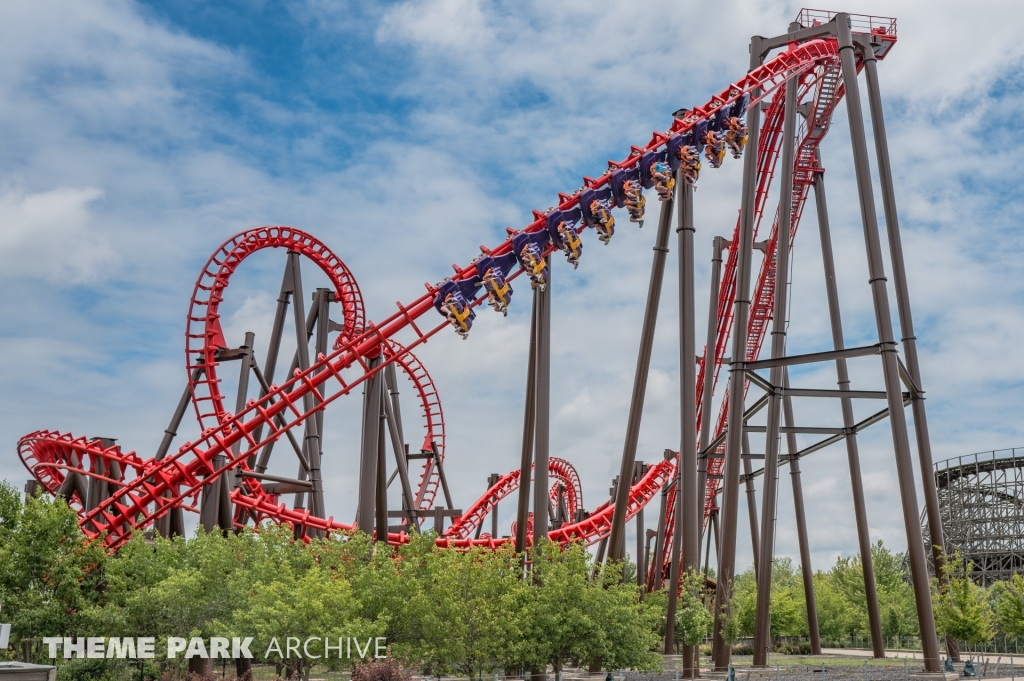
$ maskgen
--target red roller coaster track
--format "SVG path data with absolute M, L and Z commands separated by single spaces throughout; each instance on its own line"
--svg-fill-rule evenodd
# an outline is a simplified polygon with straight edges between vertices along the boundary
M 430 315 L 437 288 L 428 284 L 427 292 L 376 324 L 365 319 L 361 293 L 348 268 L 317 239 L 290 227 L 264 227 L 243 232 L 222 245 L 206 263 L 194 290 L 187 320 L 186 357 L 192 400 L 203 433 L 159 461 L 86 439 L 52 431 L 37 431 L 19 440 L 19 455 L 26 466 L 50 493 L 56 493 L 73 472 L 83 481 L 96 480 L 108 485 L 109 497 L 86 511 L 81 486 L 64 493 L 80 513 L 83 531 L 114 549 L 132 534 L 178 506 L 195 511 L 201 490 L 227 471 L 247 468 L 247 459 L 394 362 L 416 386 L 426 424 L 424 449 L 436 443 L 441 457 L 444 450 L 444 419 L 436 388 L 412 351 L 449 324 Z M 307 369 L 300 369 L 234 414 L 225 409 L 219 386 L 217 350 L 227 347 L 220 325 L 219 307 L 232 274 L 247 256 L 263 248 L 285 248 L 312 260 L 327 275 L 343 311 L 342 327 L 332 351 L 317 356 Z M 635 167 L 644 152 L 662 149 L 673 135 L 684 133 L 719 109 L 746 95 L 765 112 L 758 146 L 755 230 L 763 217 L 782 144 L 783 97 L 786 80 L 797 77 L 800 100 L 809 102 L 798 136 L 790 232 L 795 235 L 813 173 L 820 172 L 814 155 L 843 92 L 839 76 L 838 46 L 834 39 L 815 39 L 786 49 L 689 112 L 664 132 L 655 132 L 644 147 L 633 147 L 629 156 L 595 179 L 584 177 L 584 188 L 605 187 L 613 169 Z M 289 523 L 303 532 L 351 530 L 352 525 L 284 506 L 254 478 L 247 478 L 232 494 L 232 503 L 255 520 Z M 509 538 L 470 536 L 496 504 L 519 486 L 520 472 L 516 470 L 502 477 L 437 539 L 440 546 L 502 546 Z M 779 227 L 776 211 L 752 301 L 746 346 L 748 360 L 757 358 L 771 318 L 775 287 L 774 251 Z M 735 296 L 736 249 L 730 248 L 719 290 L 717 344 L 706 349 L 698 371 L 697 404 L 700 408 L 704 372 L 713 371 L 715 383 L 722 366 L 731 329 Z M 587 517 L 549 532 L 551 540 L 595 542 L 610 533 L 613 505 L 606 501 Z M 630 490 L 627 519 L 651 501 L 675 475 L 676 458 L 654 463 Z M 725 427 L 726 404 L 724 400 L 715 428 L 716 444 L 708 458 L 705 518 L 714 508 L 722 465 L 720 437 Z M 582 506 L 582 492 L 576 472 L 568 462 L 551 458 L 550 474 L 565 485 L 570 515 Z M 425 464 L 417 496 L 420 509 L 430 509 L 438 488 L 438 476 Z M 894 24 L 868 28 L 887 44 L 896 41 Z M 665 548 L 671 545 L 675 504 L 667 503 Z M 531 234 L 546 229 L 546 213 L 535 212 L 535 220 L 523 230 Z M 578 192 L 559 195 L 559 210 L 569 210 L 578 204 Z M 511 236 L 489 252 L 496 257 L 511 251 Z M 451 277 L 458 282 L 476 275 L 472 263 Z M 393 544 L 407 541 L 404 531 L 387 537 Z M 401 331 L 413 337 L 403 345 L 395 338 Z M 306 409 L 303 398 L 310 396 L 314 407 Z M 486 299 L 481 296 L 471 302 L 476 307 Z M 711 416 L 698 411 L 698 422 Z

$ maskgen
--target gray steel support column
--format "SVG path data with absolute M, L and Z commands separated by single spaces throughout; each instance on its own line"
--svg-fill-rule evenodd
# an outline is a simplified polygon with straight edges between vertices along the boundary
M 841 398 L 841 406 L 844 426 L 849 432 L 845 438 L 852 493 L 861 559 L 873 653 L 874 657 L 882 659 L 885 655 L 871 549 L 870 530 L 867 516 L 857 437 L 852 429 L 856 423 L 851 398 Z M 838 294 L 827 204 L 822 170 L 814 174 L 813 184 L 826 290 L 834 349 L 843 350 L 845 345 Z M 840 390 L 850 390 L 850 381 L 846 359 L 836 359 L 837 383 Z M 820 153 L 817 161 L 820 168 Z
M 753 665 L 765 667 L 770 646 L 770 604 L 777 507 L 780 421 L 783 400 L 779 394 L 772 394 L 769 399 L 767 420 L 759 555 L 759 562 Z M 783 357 L 786 353 L 788 282 L 791 231 L 797 92 L 797 78 L 787 80 L 785 91 L 781 163 L 782 168 L 778 230 L 775 252 L 775 282 L 773 320 L 771 335 L 771 359 Z M 770 380 L 773 385 L 782 385 L 785 375 L 785 366 L 777 366 L 770 369 Z
M 240 365 L 235 407 L 235 414 L 241 413 L 245 409 L 248 393 L 249 380 L 251 369 L 255 334 L 251 332 L 246 332 L 244 338 L 244 344 L 238 349 L 243 350 L 243 355 L 239 361 Z M 242 441 L 240 440 L 231 446 L 234 457 L 238 455 Z M 251 455 L 247 458 L 252 462 L 248 464 L 251 469 L 255 461 L 255 455 Z M 231 486 L 237 486 L 237 482 Z
M 641 507 L 635 517 L 636 525 L 636 578 L 637 586 L 642 588 L 645 582 L 645 534 L 644 511 L 643 507 Z M 642 464 L 638 461 L 638 473 L 634 478 L 634 483 L 638 482 L 642 476 L 641 470 Z
M 360 530 L 368 534 L 372 534 L 375 516 L 377 481 L 377 461 L 379 425 L 379 407 L 382 388 L 381 373 L 379 372 L 364 382 L 364 398 L 360 464 L 356 524 Z M 370 369 L 378 366 L 383 358 L 379 356 L 370 359 L 368 362 Z
M 321 461 L 323 452 L 324 408 L 316 412 L 314 425 L 316 437 L 316 442 L 311 444 L 310 464 L 317 476 L 311 476 L 314 486 L 310 494 L 316 517 L 326 517 L 321 476 Z M 333 293 L 330 289 L 318 288 L 313 298 L 313 303 L 318 307 L 315 339 L 315 351 L 314 364 L 321 355 L 325 357 L 329 353 L 328 344 L 328 338 L 330 330 L 329 305 L 334 297 Z M 315 534 L 319 537 L 325 536 L 324 532 L 316 529 Z M 313 444 L 315 444 L 316 456 L 312 455 Z M 319 405 L 321 401 L 314 397 L 315 404 Z
M 715 617 L 713 640 L 713 658 L 716 671 L 727 671 L 732 651 L 722 637 L 721 614 L 731 612 L 731 582 L 735 577 L 735 553 L 743 424 L 745 375 L 742 366 L 747 357 L 746 346 L 750 306 L 750 293 L 754 214 L 756 194 L 761 106 L 750 106 L 747 115 L 748 141 L 744 158 L 742 193 L 738 242 L 731 245 L 737 249 L 736 291 L 732 335 L 732 360 L 737 363 L 730 367 L 729 383 L 728 424 L 722 491 L 722 536 L 718 548 L 719 557 L 718 582 L 713 613 Z M 757 68 L 761 62 L 760 36 L 753 36 L 750 45 L 751 56 L 750 69 Z M 755 89 L 751 94 L 754 99 L 760 95 L 760 91 Z
M 654 551 L 652 555 L 656 557 L 652 562 L 656 567 L 651 587 L 655 590 L 662 588 L 664 579 L 663 561 L 666 529 L 667 499 L 669 495 L 669 488 L 667 482 L 661 492 L 661 497 L 658 526 L 655 541 Z M 667 455 L 670 450 L 665 450 Z
M 911 578 L 913 583 L 926 672 L 940 672 L 940 662 L 922 533 L 918 517 L 918 506 L 912 461 L 897 358 L 897 348 L 893 333 L 873 192 L 856 67 L 855 52 L 847 13 L 838 13 L 835 19 L 837 30 L 856 175 L 869 269 L 869 281 L 871 286 L 880 343 L 882 347 L 881 355 L 904 519 L 906 527 Z
M 305 307 L 301 277 L 300 254 L 289 250 L 290 268 L 292 273 L 293 291 L 293 312 L 296 342 L 297 369 L 302 372 L 310 366 L 308 344 L 309 337 L 305 325 Z M 314 490 L 321 489 L 318 483 L 320 463 L 319 448 L 319 437 L 316 431 L 316 420 L 314 416 L 305 421 L 303 447 L 305 459 L 310 465 L 309 476 L 314 485 Z M 303 411 L 308 412 L 314 408 L 313 395 L 308 392 L 303 397 Z M 295 494 L 294 507 L 300 509 L 305 507 L 304 492 Z M 307 471 L 300 464 L 297 480 L 306 480 Z M 311 493 L 310 510 L 313 515 L 318 515 L 315 506 L 315 495 Z
M 680 454 L 678 465 L 676 507 L 677 527 L 674 535 L 681 535 L 681 542 L 674 541 L 673 548 L 681 549 L 681 558 L 674 550 L 673 565 L 682 560 L 687 571 L 699 571 L 699 534 L 700 500 L 698 485 L 697 458 L 698 436 L 696 426 L 696 369 L 694 253 L 693 187 L 684 181 L 681 170 L 677 172 L 678 217 L 677 224 L 679 259 L 679 301 L 681 429 Z M 677 566 L 670 575 L 668 627 L 673 627 L 680 570 Z M 684 646 L 684 676 L 691 679 L 694 675 L 694 646 Z M 671 637 L 666 637 L 666 654 L 671 654 L 674 641 Z
M 713 240 L 713 253 L 711 269 L 710 296 L 708 308 L 708 321 L 704 362 L 704 372 L 702 387 L 700 444 L 699 451 L 704 453 L 710 443 L 712 424 L 712 405 L 714 381 L 714 368 L 718 338 L 718 306 L 723 248 L 730 243 L 725 239 L 717 236 Z M 698 555 L 704 540 L 704 520 L 702 516 L 707 486 L 707 458 L 704 454 L 698 458 Z
M 663 278 L 668 249 L 668 241 L 672 218 L 673 198 L 662 202 L 646 305 L 626 431 L 626 435 L 619 477 L 624 484 L 620 485 L 615 496 L 608 555 L 609 560 L 623 560 L 625 553 L 625 521 L 630 488 L 626 481 L 631 480 L 641 422 Z
M 187 384 L 172 417 L 154 457 L 156 461 L 162 460 L 167 454 L 179 427 L 190 400 L 191 394 L 191 386 Z M 176 506 L 154 521 L 154 527 L 159 534 L 164 537 L 170 537 L 176 535 L 175 528 L 184 528 L 183 513 L 181 507 Z M 192 381 L 196 380 L 205 372 L 201 367 L 192 371 Z M 168 491 L 164 496 L 170 496 L 172 492 Z M 176 534 L 183 535 L 183 530 Z
M 377 473 L 376 478 L 375 513 L 375 535 L 378 541 L 387 542 L 388 532 L 388 505 L 386 479 L 387 475 L 386 467 L 385 412 L 384 405 L 389 401 L 384 386 L 385 375 L 382 370 L 378 375 L 381 380 L 380 401 L 378 405 Z
M 545 287 L 538 295 L 536 364 L 535 401 L 534 456 L 533 545 L 538 546 L 539 539 L 548 537 L 549 518 L 546 510 L 549 504 L 549 436 L 550 414 L 550 341 L 552 286 L 552 258 L 548 255 L 547 262 L 548 279 Z
M 530 334 L 530 341 L 524 413 L 524 419 L 516 526 L 516 552 L 521 554 L 525 551 L 527 543 L 527 526 L 529 514 L 529 502 L 531 486 L 534 436 L 537 348 L 537 336 L 539 301 L 539 292 L 534 288 Z
M 384 413 L 388 424 L 389 434 L 396 463 L 396 473 L 399 477 L 402 490 L 403 510 L 411 510 L 415 508 L 415 501 L 408 473 L 408 468 L 405 445 L 402 439 L 400 416 L 396 413 L 397 405 L 397 391 L 392 391 L 396 379 L 393 363 L 386 365 L 384 371 L 384 379 L 386 390 L 392 394 L 383 398 Z M 410 514 L 409 519 L 409 526 L 415 525 L 415 519 Z
M 280 347 L 287 315 L 289 300 L 293 290 L 292 259 L 289 255 L 287 259 L 276 307 L 275 316 L 268 343 L 267 357 L 264 366 L 264 375 L 268 384 L 273 384 Z M 263 424 L 261 423 L 255 430 L 254 437 L 257 442 L 261 441 Z M 261 390 L 260 397 L 264 397 L 267 393 Z
M 876 61 L 869 36 L 860 36 L 868 95 L 886 227 L 903 348 L 906 359 L 906 368 L 916 389 L 911 391 L 911 403 L 930 541 L 936 574 L 940 574 L 944 559 L 944 531 L 934 475 L 934 470 L 924 397 L 924 392 L 916 343 L 905 263 L 899 226 Z M 959 662 L 959 648 L 956 639 L 945 637 L 947 655 Z
M 787 452 L 789 456 L 790 471 L 801 564 L 801 568 L 809 630 L 809 636 L 812 654 L 821 655 L 820 636 L 813 579 L 813 575 L 802 489 L 799 461 L 794 455 L 799 451 L 795 433 L 789 432 L 787 436 Z M 789 428 L 794 427 L 794 416 L 791 397 L 783 396 L 783 413 L 785 425 Z M 789 388 L 788 370 L 784 375 L 784 387 Z
M 753 565 L 755 573 L 755 579 L 759 566 L 759 528 L 756 495 L 751 461 L 748 457 L 750 453 L 749 437 L 747 432 L 744 432 L 742 444 L 743 468 L 743 477 L 747 499 L 747 504 L 750 527 L 750 532 L 753 555 Z

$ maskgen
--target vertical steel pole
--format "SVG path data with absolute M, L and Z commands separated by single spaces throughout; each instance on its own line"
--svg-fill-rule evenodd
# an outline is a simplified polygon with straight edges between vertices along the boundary
M 848 13 L 838 13 L 835 18 L 851 134 L 854 162 L 869 269 L 869 276 L 875 311 L 892 434 L 907 537 L 911 577 L 914 589 L 926 672 L 940 672 L 940 662 L 922 533 L 918 517 L 918 506 L 898 364 L 896 343 L 894 339 L 873 195 L 855 58 Z
M 669 496 L 670 485 L 675 483 L 666 483 L 661 492 L 661 499 L 659 513 L 658 529 L 656 533 L 655 544 L 652 555 L 655 556 L 653 563 L 657 566 L 654 572 L 652 587 L 655 590 L 662 588 L 664 579 L 664 551 L 666 530 L 667 500 Z M 666 459 L 673 454 L 670 450 L 665 450 Z
M 539 292 L 534 288 L 530 334 L 530 341 L 525 402 L 520 474 L 516 527 L 516 552 L 521 554 L 525 551 L 527 543 L 527 526 L 529 514 L 529 501 L 531 486 L 534 434 L 537 350 L 537 341 L 539 301 Z
M 743 367 L 747 357 L 747 339 L 750 304 L 750 289 L 754 215 L 756 204 L 756 195 L 761 106 L 750 106 L 747 115 L 748 141 L 744 160 L 742 194 L 738 242 L 731 246 L 738 249 L 737 256 L 736 290 L 732 336 L 732 364 L 730 368 L 729 382 L 728 425 L 722 491 L 722 537 L 718 545 L 719 567 L 714 609 L 715 619 L 713 645 L 713 657 L 716 671 L 728 671 L 731 649 L 722 636 L 722 615 L 731 612 L 731 583 L 735 576 L 735 552 L 743 423 L 745 377 Z M 761 37 L 753 36 L 750 45 L 750 71 L 761 64 Z M 750 94 L 756 99 L 761 92 L 755 88 Z
M 388 507 L 386 479 L 387 478 L 386 463 L 385 428 L 385 415 L 384 404 L 389 400 L 384 387 L 385 374 L 382 370 L 378 375 L 381 384 L 380 397 L 377 408 L 378 418 L 376 494 L 375 495 L 375 515 L 376 537 L 377 541 L 387 542 L 388 534 L 388 519 L 387 515 Z
M 662 202 L 646 305 L 636 369 L 627 424 L 626 435 L 619 477 L 623 483 L 618 487 L 615 499 L 608 553 L 609 560 L 623 560 L 625 553 L 625 521 L 630 489 L 628 482 L 631 478 L 641 422 L 663 278 L 668 249 L 668 240 L 672 219 L 673 197 Z
M 399 477 L 402 490 L 403 510 L 411 510 L 415 508 L 414 496 L 412 491 L 408 473 L 408 467 L 404 442 L 402 438 L 400 413 L 396 411 L 398 405 L 396 383 L 397 379 L 394 368 L 394 363 L 390 363 L 383 369 L 385 388 L 390 395 L 384 395 L 383 399 L 384 413 L 387 421 L 392 447 L 396 462 L 396 471 Z M 414 524 L 414 517 L 410 514 L 408 519 L 410 527 Z
M 742 443 L 743 469 L 743 477 L 747 498 L 747 505 L 750 524 L 750 531 L 753 554 L 753 563 L 755 578 L 758 570 L 759 552 L 759 529 L 756 493 L 753 477 L 752 465 L 749 458 L 750 452 L 749 438 L 748 433 L 744 430 Z
M 360 465 L 356 523 L 359 529 L 368 534 L 372 534 L 375 516 L 377 481 L 377 460 L 379 425 L 379 411 L 381 388 L 381 375 L 379 372 L 364 382 L 364 397 Z M 368 361 L 371 370 L 381 364 L 382 358 L 379 354 Z
M 787 437 L 787 447 L 794 501 L 794 507 L 801 563 L 801 569 L 809 629 L 809 636 L 812 654 L 817 655 L 821 654 L 820 635 L 816 607 L 816 598 L 813 581 L 813 572 L 810 553 L 799 463 L 799 459 L 794 456 L 798 450 L 795 432 L 788 432 Z M 783 413 L 785 425 L 791 429 L 794 425 L 794 416 L 791 397 L 783 396 Z M 788 370 L 784 374 L 784 387 L 789 388 Z
M 874 136 L 879 177 L 901 332 L 901 339 L 906 359 L 907 370 L 916 389 L 911 391 L 911 402 L 929 533 L 936 574 L 941 576 L 941 567 L 944 562 L 944 531 L 934 475 L 934 469 L 915 334 L 894 190 L 877 69 L 876 60 L 869 35 L 859 36 L 868 93 L 869 107 Z M 946 637 L 945 641 L 948 656 L 959 661 L 958 641 L 951 637 Z
M 550 413 L 550 340 L 552 281 L 552 259 L 548 255 L 547 262 L 548 282 L 538 297 L 539 304 L 538 317 L 536 359 L 534 452 L 534 495 L 533 544 L 537 547 L 540 538 L 547 538 L 549 522 L 547 510 L 549 503 L 549 435 Z
M 705 538 L 704 519 L 702 515 L 706 499 L 707 479 L 707 455 L 706 450 L 710 442 L 712 423 L 712 405 L 714 381 L 714 370 L 718 337 L 718 306 L 720 286 L 720 275 L 723 249 L 730 243 L 723 238 L 716 236 L 713 241 L 713 253 L 711 270 L 710 297 L 708 308 L 708 321 L 704 361 L 704 373 L 702 387 L 700 444 L 698 450 L 702 453 L 698 460 L 698 510 L 699 514 L 698 519 L 698 555 Z
M 770 609 L 777 502 L 780 422 L 782 399 L 780 394 L 774 393 L 769 398 L 767 419 L 764 472 L 762 490 L 762 505 L 759 562 L 753 666 L 765 666 L 770 645 Z M 775 253 L 775 278 L 771 352 L 771 358 L 781 358 L 786 354 L 788 278 L 792 221 L 794 152 L 798 79 L 794 77 L 788 80 L 785 86 L 784 115 L 781 162 L 782 168 L 779 215 Z M 782 386 L 785 374 L 785 366 L 775 366 L 770 373 L 772 386 Z
M 292 259 L 289 255 L 286 262 L 275 313 L 275 317 L 268 343 L 267 358 L 264 365 L 264 375 L 268 385 L 273 384 L 276 367 L 280 348 L 280 344 L 283 334 L 289 300 L 293 290 Z M 259 423 L 254 434 L 254 438 L 257 442 L 261 441 L 263 424 Z M 264 397 L 267 393 L 261 389 L 260 398 Z
M 873 656 L 881 659 L 885 656 L 871 549 L 870 530 L 867 516 L 857 436 L 852 430 L 855 420 L 851 398 L 841 398 L 841 405 L 844 427 L 849 431 L 845 438 L 852 493 L 867 605 L 869 629 L 871 633 Z M 841 350 L 845 348 L 834 261 L 823 175 L 824 171 L 819 169 L 814 175 L 813 183 L 826 290 L 834 349 Z M 846 359 L 836 359 L 837 378 L 839 390 L 850 390 L 850 381 Z M 816 151 L 816 157 L 820 169 L 820 152 Z

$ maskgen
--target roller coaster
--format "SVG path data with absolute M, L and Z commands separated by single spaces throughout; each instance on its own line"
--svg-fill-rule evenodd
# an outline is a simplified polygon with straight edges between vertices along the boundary
M 528 548 L 536 539 L 597 544 L 600 560 L 625 557 L 625 522 L 638 518 L 638 581 L 650 589 L 677 584 L 681 568 L 700 568 L 700 554 L 716 540 L 719 587 L 716 592 L 715 666 L 725 670 L 730 653 L 720 631 L 734 569 L 739 486 L 744 481 L 750 501 L 755 479 L 763 478 L 762 520 L 748 500 L 756 565 L 772 562 L 778 466 L 790 465 L 813 645 L 819 649 L 798 460 L 833 443 L 846 442 L 862 555 L 871 556 L 855 434 L 887 418 L 891 424 L 927 671 L 939 665 L 904 407 L 912 404 L 921 469 L 931 473 L 931 455 L 875 66 L 896 44 L 895 19 L 804 9 L 781 37 L 752 37 L 750 71 L 700 105 L 674 112 L 670 126 L 574 190 L 493 247 L 480 246 L 480 255 L 379 322 L 367 320 L 359 287 L 343 261 L 316 237 L 288 226 L 252 228 L 229 239 L 209 258 L 196 282 L 186 321 L 185 366 L 187 385 L 157 453 L 150 457 L 122 451 L 115 442 L 51 431 L 32 432 L 19 441 L 19 455 L 38 485 L 76 508 L 85 534 L 115 550 L 139 530 L 150 528 L 166 536 L 184 533 L 183 513 L 196 513 L 206 529 L 285 523 L 302 539 L 361 529 L 382 541 L 401 545 L 431 517 L 440 547 Z M 614 247 L 616 208 L 641 226 L 651 206 L 660 206 L 650 283 L 621 468 L 608 500 L 587 512 L 578 475 L 570 462 L 548 455 L 551 269 L 559 251 L 574 268 L 585 263 L 584 240 L 592 229 L 601 243 Z M 451 331 L 469 342 L 479 307 L 506 315 L 524 272 L 533 301 L 521 468 L 491 478 L 486 493 L 464 511 L 455 509 L 445 474 L 445 422 L 438 391 L 413 350 L 437 335 Z M 819 148 L 842 99 L 846 99 L 879 343 L 859 348 L 844 347 Z M 673 213 L 679 234 L 681 441 L 663 460 L 647 465 L 636 462 L 636 449 Z M 792 244 L 811 191 L 815 196 L 833 335 L 832 351 L 786 356 L 786 281 Z M 693 307 L 693 187 L 729 157 L 743 162 L 743 196 L 732 238 L 716 237 L 706 345 L 697 356 Z M 232 276 L 246 258 L 267 248 L 287 253 L 266 362 L 255 361 L 252 333 L 234 347 L 221 329 L 221 310 Z M 363 406 L 358 509 L 353 523 L 326 517 L 320 467 L 324 412 L 330 404 L 362 387 Z M 858 83 L 865 72 L 906 363 L 900 358 L 891 325 Z M 793 424 L 793 397 L 836 398 L 842 404 L 842 427 L 804 427 Z M 790 388 L 787 366 L 835 361 L 840 390 Z M 407 446 L 398 393 L 399 370 L 414 387 L 425 431 L 417 452 Z M 885 391 L 850 390 L 846 359 L 872 355 L 881 357 Z M 760 569 L 755 664 L 767 653 L 769 571 Z M 294 320 L 297 349 L 281 383 L 274 382 L 289 306 Z M 290 479 L 266 473 L 277 444 L 293 451 L 299 474 Z M 870 559 L 864 573 L 875 653 L 881 656 L 881 631 Z M 517 516 L 510 537 L 497 536 L 496 505 L 518 491 Z M 330 280 L 330 288 L 317 288 L 306 311 L 301 262 L 309 261 Z M 202 432 L 198 439 L 170 449 L 190 403 Z M 888 407 L 857 423 L 851 406 L 854 399 L 885 399 Z M 240 364 L 236 404 L 229 410 L 221 381 L 234 360 Z M 934 480 L 924 488 L 929 526 L 942 544 Z M 387 509 L 387 488 L 397 479 L 402 489 L 402 509 Z M 723 368 L 729 370 L 717 417 L 710 413 Z M 751 454 L 748 435 L 766 433 L 765 455 Z M 641 517 L 657 504 L 658 531 L 643 531 Z M 770 223 L 763 225 L 777 175 L 779 200 Z M 796 434 L 828 436 L 807 448 L 797 448 Z M 385 451 L 390 440 L 396 467 L 388 478 Z M 767 427 L 746 423 L 767 407 Z M 694 672 L 692 647 L 684 647 L 688 674 Z M 751 291 L 755 250 L 763 256 Z M 415 482 L 409 467 L 418 459 L 424 463 Z M 771 329 L 770 359 L 759 357 Z M 751 386 L 765 393 L 755 400 L 747 396 Z M 653 189 L 658 200 L 648 203 L 643 191 Z M 789 453 L 778 452 L 784 434 Z

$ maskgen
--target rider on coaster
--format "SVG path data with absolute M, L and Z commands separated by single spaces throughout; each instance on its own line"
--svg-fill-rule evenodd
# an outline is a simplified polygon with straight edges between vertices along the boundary
M 622 191 L 626 198 L 625 205 L 630 215 L 631 222 L 639 222 L 642 226 L 645 209 L 646 200 L 642 193 L 639 183 L 634 180 L 626 180 L 622 185 Z
M 719 168 L 723 162 L 726 151 L 726 146 L 723 140 L 712 130 L 708 129 L 704 137 L 701 141 L 706 145 L 705 156 L 710 162 L 713 168 Z
M 748 138 L 748 134 L 745 122 L 741 118 L 733 116 L 726 119 L 725 124 L 726 130 L 724 140 L 729 147 L 735 160 L 741 158 L 742 153 Z
M 456 289 L 447 293 L 441 306 L 444 313 L 449 322 L 453 326 L 460 337 L 466 339 L 471 328 L 474 315 L 472 308 L 467 304 L 460 292 Z
M 546 285 L 547 265 L 546 261 L 542 256 L 540 249 L 534 242 L 526 242 L 520 252 L 519 256 L 524 268 L 531 280 L 531 288 L 544 290 Z
M 675 180 L 670 165 L 663 161 L 657 161 L 651 165 L 650 170 L 651 179 L 653 180 L 655 189 L 659 196 L 659 200 L 666 201 L 671 198 L 672 191 L 675 185 Z
M 511 287 L 505 280 L 504 275 L 499 267 L 493 266 L 488 268 L 481 278 L 484 287 L 488 297 L 488 303 L 490 307 L 506 316 L 511 297 L 512 291 Z
M 582 248 L 582 242 L 577 231 L 570 223 L 563 220 L 558 225 L 557 232 L 561 240 L 561 246 L 563 251 L 566 255 L 567 261 L 573 265 L 574 269 L 578 268 L 578 263 Z
M 684 144 L 679 147 L 678 154 L 677 154 L 680 161 L 680 166 L 684 180 L 688 185 L 693 186 L 697 181 L 701 167 L 699 152 L 696 147 Z
M 595 228 L 599 235 L 599 240 L 607 246 L 614 233 L 614 229 L 615 221 L 607 205 L 603 200 L 596 199 L 591 202 L 589 209 L 595 222 Z

